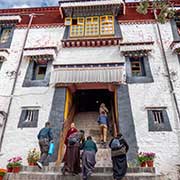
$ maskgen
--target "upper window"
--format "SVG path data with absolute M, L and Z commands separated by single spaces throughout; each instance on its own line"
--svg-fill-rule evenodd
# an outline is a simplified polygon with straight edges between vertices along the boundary
M 50 76 L 51 70 L 52 60 L 47 60 L 40 56 L 41 57 L 35 60 L 32 58 L 33 59 L 29 61 L 29 65 L 26 73 L 23 85 L 23 87 L 30 87 L 35 86 L 33 87 L 40 86 L 38 87 L 44 86 L 48 86 L 50 80 Z
M 65 24 L 66 26 L 70 26 L 70 37 L 79 37 L 86 36 L 86 37 L 102 35 L 113 35 L 114 33 L 114 16 L 108 15 L 104 16 L 100 16 L 84 17 L 70 18 L 66 18 L 65 20 Z
M 151 72 L 149 61 L 147 56 L 138 56 L 128 57 L 127 55 L 126 60 L 126 66 L 127 82 L 130 83 L 148 83 L 153 82 L 153 78 Z
M 84 34 L 84 18 L 73 18 L 72 20 L 71 18 L 71 23 L 70 36 L 72 37 L 83 36 Z
M 12 28 L 2 28 L 0 34 L 0 43 L 6 43 L 10 37 L 12 30 Z
M 41 61 L 43 60 L 35 62 L 34 63 L 33 73 L 32 80 L 44 80 L 47 68 L 47 61 Z
M 175 18 L 175 19 L 170 21 L 171 23 L 171 25 L 173 36 L 174 41 L 179 41 L 180 39 L 180 19 L 177 15 Z
M 146 74 L 145 73 L 144 62 L 144 58 L 142 57 L 132 57 L 131 59 L 130 57 L 131 66 L 132 76 L 145 76 Z
M 112 16 L 101 16 L 100 19 L 100 34 L 103 35 L 110 35 L 114 34 L 114 17 Z
M 85 36 L 94 36 L 99 35 L 99 17 L 87 17 L 86 19 L 85 32 Z

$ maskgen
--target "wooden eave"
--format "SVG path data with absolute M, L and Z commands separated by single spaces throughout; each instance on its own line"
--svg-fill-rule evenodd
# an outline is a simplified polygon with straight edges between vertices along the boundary
M 107 14 L 111 14 L 115 16 L 122 15 L 124 10 L 123 11 L 123 6 L 122 4 L 116 5 L 102 5 L 104 4 L 97 6 L 90 6 L 80 7 L 82 6 L 76 7 L 61 7 L 60 5 L 60 13 L 62 17 L 72 17 L 85 16 L 102 15 Z
M 99 37 L 95 39 L 94 38 L 78 39 L 65 39 L 61 40 L 63 48 L 64 47 L 95 47 L 106 46 L 119 45 L 122 40 L 122 38 L 118 37 L 111 37 L 107 38 L 109 37 L 103 38 L 104 37 L 100 38 Z

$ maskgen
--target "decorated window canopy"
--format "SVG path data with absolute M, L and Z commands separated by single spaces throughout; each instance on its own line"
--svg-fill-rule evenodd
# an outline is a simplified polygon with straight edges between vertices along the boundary
M 100 67 L 100 63 L 97 67 L 97 65 L 91 65 L 90 67 L 82 65 L 72 67 L 72 65 L 63 66 L 59 66 L 56 68 L 54 70 L 51 77 L 51 83 L 54 84 L 60 83 L 64 84 L 73 83 L 97 83 L 101 82 L 102 83 L 106 83 L 110 82 L 119 83 L 123 81 L 123 79 L 124 69 L 122 64 L 118 64 L 110 65 L 109 64 L 101 66 Z
M 12 25 L 20 22 L 21 21 L 21 17 L 17 15 L 9 15 L 7 16 L 0 16 L 0 24 L 3 25 Z
M 120 46 L 120 52 L 125 56 L 131 57 L 135 57 L 138 56 L 136 57 L 148 56 L 148 54 L 151 50 L 152 51 L 153 46 L 154 42 L 134 42 L 132 43 L 121 43 Z
M 123 0 L 100 0 L 92 1 L 94 0 L 91 0 L 87 1 L 59 1 L 60 7 L 60 13 L 62 17 L 70 17 L 85 16 L 100 15 L 107 14 L 111 14 L 115 16 L 116 16 L 119 14 L 124 14 L 124 5 L 125 5 Z
M 44 58 L 42 59 L 46 60 L 54 60 L 56 56 L 56 54 L 57 48 L 55 47 L 41 47 L 39 48 L 25 48 L 24 51 L 24 57 L 28 57 L 32 60 L 36 60 Z
M 178 54 L 180 54 L 180 41 L 176 41 L 172 42 L 172 44 L 170 46 L 170 47 L 172 50 L 174 52 Z
M 3 61 L 7 59 L 9 54 L 9 51 L 6 49 L 0 49 L 0 61 Z

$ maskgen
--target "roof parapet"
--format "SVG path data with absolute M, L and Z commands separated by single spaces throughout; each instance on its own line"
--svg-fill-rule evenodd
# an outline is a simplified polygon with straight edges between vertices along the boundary
M 115 15 L 116 16 L 119 14 L 125 14 L 125 4 L 123 0 L 92 0 L 86 1 L 88 0 L 83 1 L 77 0 L 61 0 L 63 1 L 59 1 L 60 9 L 60 13 L 62 18 L 65 17 L 79 16 L 90 15 L 100 15 L 104 13 L 111 14 Z

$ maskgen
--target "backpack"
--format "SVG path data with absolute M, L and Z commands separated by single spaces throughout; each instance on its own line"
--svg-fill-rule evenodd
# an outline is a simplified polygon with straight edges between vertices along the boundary
M 120 140 L 115 138 L 114 138 L 111 144 L 111 149 L 114 150 L 120 149 L 124 146 L 121 142 L 120 144 Z
M 73 145 L 77 142 L 78 142 L 76 138 L 74 137 L 72 137 L 68 139 L 68 143 L 69 145 Z

